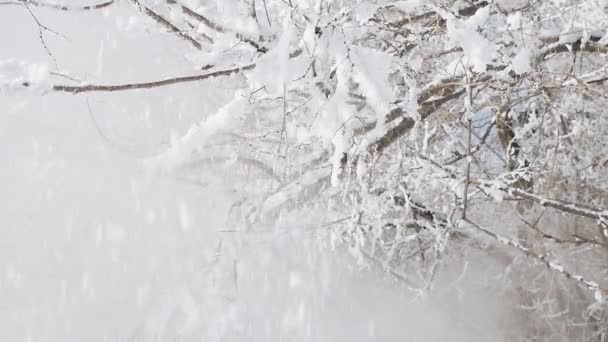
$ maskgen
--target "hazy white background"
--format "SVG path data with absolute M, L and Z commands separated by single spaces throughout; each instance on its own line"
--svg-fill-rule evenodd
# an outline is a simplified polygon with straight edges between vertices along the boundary
M 165 148 L 173 132 L 182 132 L 218 107 L 232 92 L 229 82 L 216 80 L 195 84 L 179 85 L 159 89 L 108 94 L 72 95 L 61 94 L 33 95 L 0 94 L 0 341 L 448 341 L 487 341 L 499 339 L 500 306 L 486 293 L 476 292 L 473 271 L 456 286 L 418 299 L 380 271 L 362 267 L 342 252 L 322 248 L 311 235 L 290 233 L 275 237 L 223 233 L 229 207 L 236 199 L 233 189 L 223 179 L 211 179 L 204 185 L 188 183 L 169 176 L 145 171 L 139 160 Z M 64 36 L 42 32 L 60 70 L 84 81 L 106 83 L 152 80 L 166 76 L 196 73 L 183 55 L 188 46 L 143 18 L 125 1 L 102 11 L 68 13 L 32 7 L 40 22 Z M 0 61 L 11 58 L 54 65 L 41 44 L 36 24 L 23 6 L 0 6 Z M 468 291 L 459 290 L 466 283 Z

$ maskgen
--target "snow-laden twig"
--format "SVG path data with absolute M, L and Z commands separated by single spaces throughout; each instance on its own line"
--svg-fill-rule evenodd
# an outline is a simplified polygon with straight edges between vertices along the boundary
M 180 5 L 182 11 L 185 15 L 198 21 L 213 30 L 220 33 L 232 32 L 236 38 L 250 45 L 255 48 L 259 52 L 264 53 L 268 52 L 268 49 L 252 38 L 246 36 L 238 32 L 234 32 L 212 20 L 196 11 L 184 5 Z
M 202 44 L 196 40 L 196 39 L 184 32 L 168 20 L 150 8 L 144 5 L 138 0 L 131 0 L 135 5 L 138 8 L 147 16 L 151 18 L 165 28 L 171 32 L 177 34 L 181 38 L 187 41 L 198 50 L 202 49 Z M 210 43 L 213 43 L 213 39 L 207 35 L 201 34 L 202 37 Z
M 608 209 L 599 209 L 581 205 L 576 203 L 572 203 L 559 200 L 551 199 L 534 194 L 521 189 L 509 186 L 505 184 L 496 184 L 496 182 L 475 180 L 475 183 L 485 187 L 493 187 L 498 190 L 508 193 L 509 195 L 518 197 L 535 202 L 544 207 L 548 207 L 572 214 L 589 218 L 596 219 L 601 226 L 608 227 Z
M 549 260 L 546 255 L 537 254 L 537 253 L 513 240 L 502 236 L 482 226 L 469 218 L 463 218 L 463 221 L 467 223 L 478 231 L 505 245 L 509 246 L 529 257 L 538 261 L 545 265 L 550 270 L 565 277 L 565 278 L 574 280 L 588 289 L 594 291 L 606 292 L 606 290 L 601 288 L 599 284 L 596 282 L 585 279 L 583 276 L 575 274 L 567 270 L 559 263 Z
M 465 180 L 463 196 L 463 200 L 464 202 L 463 207 L 462 218 L 465 219 L 466 217 L 468 205 L 468 193 L 470 182 L 471 165 L 472 153 L 472 119 L 473 115 L 472 110 L 473 100 L 472 91 L 470 86 L 466 86 L 467 95 L 465 98 L 465 105 L 466 113 L 468 117 L 467 152 L 467 163 L 465 175 Z M 468 79 L 468 74 L 465 74 L 467 77 Z

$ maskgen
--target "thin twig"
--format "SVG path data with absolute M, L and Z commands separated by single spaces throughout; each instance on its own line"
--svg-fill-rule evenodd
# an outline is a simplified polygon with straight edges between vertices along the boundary
M 470 117 L 468 120 L 468 131 L 467 160 L 467 164 L 466 171 L 464 188 L 463 197 L 464 204 L 463 209 L 462 218 L 465 219 L 467 210 L 468 202 L 468 190 L 470 182 L 471 159 L 472 157 L 471 149 L 472 141 L 472 120 Z
M 473 114 L 472 110 L 473 100 L 471 85 L 470 86 L 469 81 L 468 74 L 465 69 L 465 75 L 467 79 L 467 84 L 465 87 L 467 95 L 465 98 L 466 115 L 468 116 L 468 132 L 467 155 L 467 164 L 466 169 L 465 182 L 463 194 L 463 199 L 464 203 L 463 207 L 462 218 L 465 219 L 466 217 L 468 202 L 468 192 L 470 181 L 470 176 L 472 153 L 472 120 Z
M 27 2 L 23 2 L 24 5 L 27 10 L 32 18 L 36 23 L 38 28 L 39 38 L 45 50 L 48 55 L 52 60 L 56 70 L 58 70 L 58 65 L 56 60 L 54 56 L 51 52 L 44 39 L 43 32 L 43 30 L 51 32 L 58 35 L 62 36 L 62 35 L 55 31 L 40 23 L 40 22 L 31 10 Z
M 451 165 L 479 151 L 483 145 L 485 145 L 488 138 L 493 128 L 496 124 L 496 122 L 492 121 L 482 136 L 479 142 L 474 147 L 470 149 L 470 153 L 464 154 L 457 153 L 457 155 L 451 159 L 447 160 L 448 161 L 443 162 L 443 165 Z
M 269 16 L 268 8 L 267 7 L 266 0 L 263 0 L 263 4 L 265 12 L 266 17 L 269 25 L 270 27 L 272 26 L 271 23 Z

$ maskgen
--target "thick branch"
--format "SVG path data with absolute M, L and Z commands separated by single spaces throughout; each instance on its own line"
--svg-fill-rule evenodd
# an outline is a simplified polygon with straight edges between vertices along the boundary
M 405 116 L 402 121 L 398 125 L 391 129 L 383 136 L 371 145 L 369 150 L 372 154 L 376 153 L 378 154 L 388 147 L 413 128 L 415 123 L 414 119 Z M 419 109 L 419 113 L 422 121 L 426 120 L 427 118 L 444 104 L 451 100 L 458 98 L 463 95 L 466 91 L 463 89 L 439 99 L 426 102 L 420 105 Z
M 591 53 L 608 53 L 608 46 L 598 43 L 602 37 L 595 36 L 591 36 L 586 43 L 583 43 L 582 38 L 572 42 L 562 43 L 558 42 L 550 44 L 546 47 L 542 49 L 540 55 L 537 57 L 539 62 L 541 61 L 551 54 L 557 54 L 567 52 L 574 52 L 583 51 Z
M 194 82 L 222 76 L 227 76 L 255 68 L 255 64 L 249 64 L 249 65 L 197 75 L 170 78 L 162 80 L 149 82 L 112 85 L 80 85 L 76 86 L 66 85 L 55 85 L 52 87 L 52 91 L 59 92 L 65 92 L 75 94 L 86 92 L 111 92 L 131 90 L 142 89 L 148 89 L 162 87 L 180 83 Z M 28 84 L 24 84 L 24 86 L 28 86 Z
M 81 11 L 102 9 L 107 7 L 113 4 L 116 0 L 110 0 L 96 4 L 81 6 L 70 6 L 53 3 L 48 3 L 31 0 L 17 0 L 13 2 L 1 3 L 4 4 L 23 4 L 32 5 L 38 7 L 42 7 L 65 11 Z

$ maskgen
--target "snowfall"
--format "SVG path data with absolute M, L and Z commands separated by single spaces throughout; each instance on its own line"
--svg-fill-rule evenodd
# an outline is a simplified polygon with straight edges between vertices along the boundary
M 180 135 L 215 111 L 232 90 L 223 79 L 149 90 L 75 95 L 4 91 L 0 97 L 0 341 L 431 341 L 490 341 L 500 339 L 494 334 L 501 312 L 490 294 L 473 290 L 464 292 L 447 284 L 445 292 L 411 293 L 379 267 L 363 265 L 343 251 L 320 244 L 311 234 L 292 233 L 270 236 L 232 232 L 228 224 L 230 208 L 238 199 L 229 182 L 218 176 L 199 183 L 149 169 L 142 160 L 166 150 L 173 136 Z M 115 83 L 190 74 L 194 71 L 183 53 L 183 41 L 151 27 L 125 0 L 101 12 L 63 12 L 33 7 L 37 20 L 57 33 L 43 31 L 44 47 L 35 21 L 23 6 L 0 6 L 0 60 L 5 71 L 13 67 L 35 72 L 39 69 L 66 71 L 61 77 L 100 83 Z

